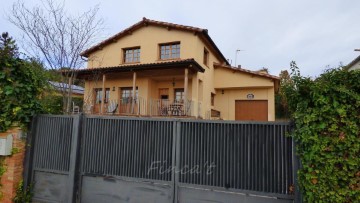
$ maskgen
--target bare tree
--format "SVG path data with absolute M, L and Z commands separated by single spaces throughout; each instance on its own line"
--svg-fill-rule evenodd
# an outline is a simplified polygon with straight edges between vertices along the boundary
M 60 70 L 64 68 L 72 70 L 61 74 L 62 82 L 61 90 L 63 97 L 63 111 L 69 113 L 71 105 L 71 85 L 75 75 L 73 70 L 81 68 L 86 61 L 80 56 L 80 52 L 84 50 L 95 42 L 103 28 L 103 20 L 97 16 L 98 12 L 98 5 L 81 14 L 75 16 L 71 15 L 65 10 L 64 3 L 56 3 L 52 0 L 43 0 L 41 5 L 28 8 L 23 1 L 15 2 L 9 14 L 8 12 L 8 20 L 20 29 L 23 33 L 23 41 L 26 45 L 25 51 L 30 55 L 43 61 L 46 66 L 50 69 L 56 70 Z M 70 84 L 67 89 L 67 84 Z

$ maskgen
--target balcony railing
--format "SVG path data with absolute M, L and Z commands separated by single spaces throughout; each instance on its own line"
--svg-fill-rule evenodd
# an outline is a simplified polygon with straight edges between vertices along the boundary
M 180 101 L 176 100 L 172 101 L 170 100 L 156 99 L 151 99 L 150 102 L 150 115 L 153 116 L 195 116 L 193 110 L 194 102 L 190 100 L 184 101 Z
M 199 117 L 199 113 L 201 110 L 201 103 L 197 103 L 197 107 L 195 102 L 191 100 L 181 101 L 176 100 L 172 101 L 171 100 L 155 99 L 151 99 L 147 100 L 142 98 L 124 98 L 126 99 L 114 100 L 109 100 L 104 106 L 103 114 L 108 114 L 121 115 L 144 116 L 170 116 L 187 117 L 191 116 L 195 117 Z M 94 105 L 90 104 L 84 104 L 84 113 L 93 114 L 98 112 L 94 112 Z M 198 111 L 196 113 L 195 111 L 196 106 Z

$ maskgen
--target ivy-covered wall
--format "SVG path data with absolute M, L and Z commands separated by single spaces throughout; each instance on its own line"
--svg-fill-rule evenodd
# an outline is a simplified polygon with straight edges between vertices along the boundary
M 282 91 L 286 98 L 292 117 L 295 122 L 295 130 L 292 135 L 297 142 L 297 152 L 301 160 L 302 167 L 298 173 L 299 177 L 298 181 L 301 189 L 304 201 L 309 203 L 318 202 L 360 202 L 360 71 L 352 71 L 348 72 L 341 69 L 329 69 L 315 79 L 307 77 L 301 76 L 299 70 L 294 62 L 291 65 L 292 71 L 291 78 L 283 83 L 281 92 Z

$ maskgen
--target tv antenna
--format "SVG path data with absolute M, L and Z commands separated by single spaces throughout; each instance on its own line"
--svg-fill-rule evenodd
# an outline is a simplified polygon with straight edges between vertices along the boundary
M 234 59 L 235 63 L 234 67 L 236 67 L 237 63 L 237 58 L 238 52 L 242 51 L 246 51 L 244 50 L 237 49 L 235 52 L 235 61 Z

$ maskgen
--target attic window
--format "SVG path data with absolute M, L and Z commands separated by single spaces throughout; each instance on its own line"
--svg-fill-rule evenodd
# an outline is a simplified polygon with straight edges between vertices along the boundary
M 160 44 L 160 59 L 162 60 L 173 59 L 180 58 L 180 42 L 173 42 L 175 43 Z
M 123 63 L 133 63 L 140 62 L 140 47 L 134 47 L 132 48 L 127 48 L 123 49 Z
M 204 47 L 203 61 L 204 65 L 208 66 L 209 53 L 207 49 L 205 48 Z

